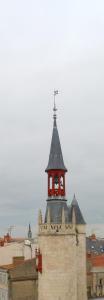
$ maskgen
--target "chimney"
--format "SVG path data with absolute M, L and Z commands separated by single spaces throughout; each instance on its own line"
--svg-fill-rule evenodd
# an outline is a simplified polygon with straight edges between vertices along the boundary
M 13 264 L 16 265 L 20 264 L 24 262 L 24 256 L 16 256 L 14 257 L 13 258 Z

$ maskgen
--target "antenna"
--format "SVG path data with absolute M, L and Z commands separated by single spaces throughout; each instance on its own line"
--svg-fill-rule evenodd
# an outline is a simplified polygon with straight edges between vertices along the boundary
M 12 230 L 14 227 L 12 224 L 8 229 L 8 233 L 11 237 Z

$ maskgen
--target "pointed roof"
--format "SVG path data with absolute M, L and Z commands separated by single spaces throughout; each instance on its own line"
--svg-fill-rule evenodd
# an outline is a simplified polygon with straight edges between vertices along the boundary
M 32 238 L 32 235 L 31 226 L 29 222 L 28 234 L 28 238 Z
M 76 199 L 75 194 L 74 195 L 71 205 L 71 215 L 72 213 L 73 208 L 74 208 L 76 220 L 76 224 L 86 224 L 84 220 L 83 216 L 79 207 L 78 203 Z
M 48 165 L 45 171 L 47 172 L 47 171 L 55 169 L 61 170 L 65 170 L 63 171 L 67 172 L 67 170 L 64 164 L 62 152 L 61 147 L 58 131 L 57 127 L 56 118 L 55 116 L 54 118 L 53 131 L 51 145 L 49 158 Z

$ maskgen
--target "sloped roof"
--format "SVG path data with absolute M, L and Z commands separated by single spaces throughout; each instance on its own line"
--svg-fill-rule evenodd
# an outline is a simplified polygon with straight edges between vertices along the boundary
M 101 254 L 101 255 L 103 254 L 104 256 L 104 239 L 99 238 L 99 239 L 97 238 L 93 239 L 91 235 L 90 237 L 87 237 L 86 240 L 86 244 L 87 252 L 90 253 L 97 254 Z
M 45 218 L 45 223 L 47 223 L 48 209 L 50 212 L 50 222 L 56 224 L 61 224 L 62 222 L 62 211 L 64 207 L 65 217 L 65 223 L 71 223 L 71 220 L 69 214 L 69 207 L 67 205 L 67 201 L 65 200 L 59 199 L 61 200 L 57 199 L 53 199 L 55 200 L 48 200 L 47 203 Z
M 21 260 L 17 260 L 15 263 L 3 265 L 0 266 L 0 269 L 4 269 L 8 270 L 17 268 L 18 266 L 25 265 L 29 263 L 35 262 L 33 263 L 36 264 L 36 262 L 34 261 L 36 261 L 35 257 L 31 259 Z M 18 256 L 17 258 L 19 258 Z
M 63 199 L 64 200 L 56 198 L 47 200 L 47 204 L 45 218 L 45 223 L 47 223 L 48 210 L 49 208 L 50 214 L 50 222 L 56 224 L 63 222 L 62 221 L 62 211 L 64 207 L 65 217 L 65 223 L 72 223 L 73 208 L 74 208 L 76 220 L 76 224 L 86 224 L 80 209 L 77 201 L 74 194 L 74 197 L 70 206 L 68 205 L 67 204 L 67 200 Z
M 76 199 L 75 195 L 75 193 L 71 204 L 71 208 L 70 212 L 72 216 L 73 207 L 74 208 L 76 220 L 76 224 L 86 224 L 83 217 L 82 213 L 79 207 L 78 203 Z
M 64 170 L 66 172 L 67 170 L 64 164 L 62 152 L 61 147 L 58 131 L 56 121 L 54 120 L 53 132 L 52 137 L 50 152 L 49 158 L 48 165 L 45 171 L 47 172 L 49 170 L 55 170 L 53 169 Z

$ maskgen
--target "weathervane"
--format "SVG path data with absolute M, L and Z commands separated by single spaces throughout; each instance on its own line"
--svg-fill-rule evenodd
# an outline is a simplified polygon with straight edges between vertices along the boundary
M 57 110 L 55 100 L 56 95 L 58 95 L 58 90 L 54 90 L 54 95 L 53 93 L 54 97 L 54 109 L 53 107 L 54 115 L 53 116 L 54 120 L 54 124 L 56 127 L 56 116 L 57 118 L 56 113 Z

